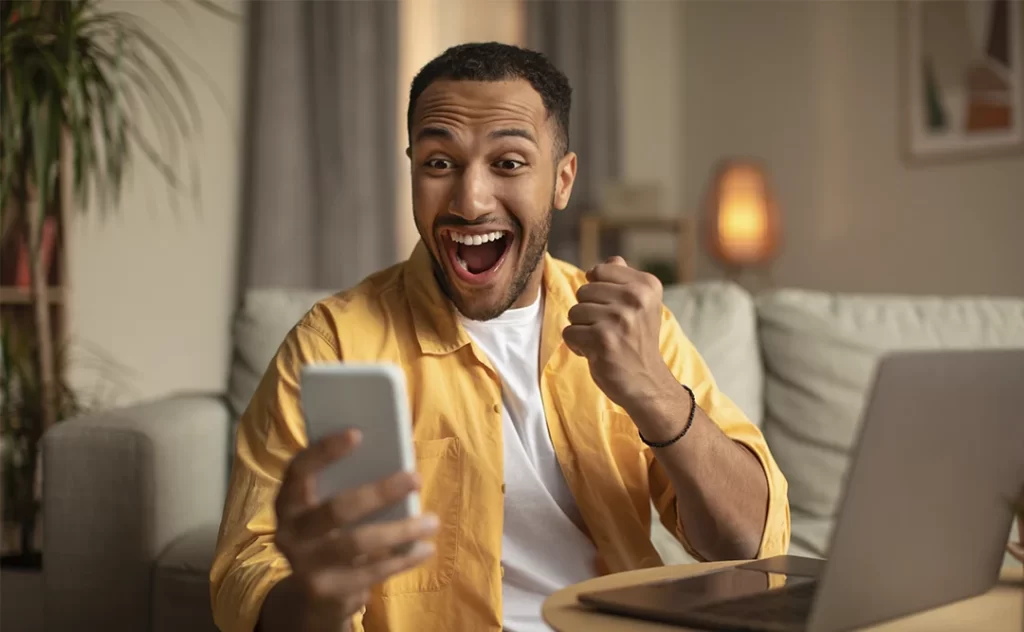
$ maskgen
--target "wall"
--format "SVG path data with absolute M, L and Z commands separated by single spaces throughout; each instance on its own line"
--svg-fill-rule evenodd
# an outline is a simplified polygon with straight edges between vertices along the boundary
M 128 11 L 147 21 L 149 27 L 179 48 L 202 69 L 208 81 L 186 66 L 182 66 L 197 100 L 203 124 L 203 136 L 196 142 L 201 195 L 198 209 L 187 195 L 181 198 L 179 212 L 172 211 L 164 181 L 144 159 L 137 158 L 119 207 L 110 211 L 104 220 L 97 205 L 75 218 L 70 257 L 72 294 L 69 305 L 75 351 L 72 376 L 87 397 L 96 392 L 98 376 L 93 349 L 124 367 L 114 375 L 122 382 L 113 393 L 121 404 L 184 389 L 222 390 L 226 382 L 230 317 L 233 308 L 239 179 L 244 25 L 210 15 L 189 2 L 179 3 L 180 13 L 171 3 L 140 1 L 107 1 L 103 7 Z M 242 14 L 242 4 L 218 0 L 218 4 Z
M 1024 231 L 1024 157 L 978 160 L 928 167 L 909 166 L 902 160 L 898 130 L 899 7 L 891 2 L 769 3 L 760 2 L 694 3 L 687 3 L 680 38 L 684 43 L 683 177 L 690 209 L 697 209 L 712 165 L 724 155 L 747 154 L 763 158 L 770 168 L 784 216 L 785 250 L 774 268 L 775 285 L 869 292 L 1024 294 L 1024 253 L 1019 244 Z M 703 277 L 718 276 L 718 270 L 702 255 L 697 271 Z
M 621 135 L 620 139 L 622 174 L 624 180 L 656 183 L 662 188 L 664 204 L 661 212 L 668 214 L 686 213 L 685 199 L 684 154 L 674 139 L 684 138 L 685 106 L 683 91 L 686 69 L 682 39 L 678 36 L 685 24 L 685 3 L 674 0 L 621 1 L 619 7 L 619 30 L 620 62 L 617 70 L 619 74 Z M 664 253 L 668 258 L 672 256 L 675 240 L 672 236 L 644 233 L 628 233 L 623 241 L 623 254 L 633 265 L 642 265 L 650 253 Z

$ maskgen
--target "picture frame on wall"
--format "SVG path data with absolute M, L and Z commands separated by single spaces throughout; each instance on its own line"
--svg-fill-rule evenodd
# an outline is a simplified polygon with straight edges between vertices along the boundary
M 903 145 L 906 156 L 912 162 L 927 162 L 1024 153 L 1024 0 L 913 0 L 903 3 L 901 16 Z

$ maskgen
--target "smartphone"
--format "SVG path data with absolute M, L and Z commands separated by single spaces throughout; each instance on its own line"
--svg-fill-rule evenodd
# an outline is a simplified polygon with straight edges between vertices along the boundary
M 407 393 L 404 374 L 397 366 L 389 364 L 357 364 L 334 362 L 305 365 L 301 370 L 300 397 L 310 445 L 323 437 L 351 429 L 359 429 L 363 441 L 350 453 L 331 464 L 320 473 L 316 485 L 318 499 L 322 501 L 351 489 L 386 478 L 398 472 L 416 472 L 416 466 Z M 420 495 L 413 491 L 401 501 L 360 520 L 358 524 L 393 521 L 420 515 Z

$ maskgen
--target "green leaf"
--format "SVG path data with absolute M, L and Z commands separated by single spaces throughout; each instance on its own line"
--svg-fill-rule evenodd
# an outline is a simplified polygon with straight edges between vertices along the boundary
M 118 200 L 128 168 L 137 153 L 153 164 L 168 186 L 172 202 L 185 183 L 178 172 L 184 155 L 191 170 L 194 192 L 198 192 L 197 157 L 191 141 L 202 125 L 198 105 L 182 67 L 200 77 L 224 108 L 218 88 L 201 66 L 141 19 L 129 13 L 106 10 L 99 0 L 71 0 L 64 2 L 40 2 L 36 0 L 8 0 L 0 3 L 4 27 L 0 32 L 0 101 L 4 109 L 0 122 L 0 204 L 4 229 L 11 225 L 9 209 L 23 209 L 29 186 L 39 191 L 42 213 L 51 210 L 58 193 L 61 140 L 65 130 L 73 151 L 73 190 L 84 212 L 91 192 Z M 196 0 L 196 4 L 211 14 L 230 19 L 240 17 L 208 0 Z M 144 119 L 152 121 L 157 145 L 142 132 Z M 191 18 L 190 12 L 181 10 L 182 17 Z M 19 20 L 9 20 L 17 9 Z

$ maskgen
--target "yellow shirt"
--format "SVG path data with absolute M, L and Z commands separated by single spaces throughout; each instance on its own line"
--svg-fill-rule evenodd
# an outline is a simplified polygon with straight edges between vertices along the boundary
M 270 587 L 289 574 L 289 566 L 274 544 L 274 500 L 288 461 L 308 443 L 299 404 L 298 377 L 302 364 L 336 360 L 393 362 L 404 370 L 409 391 L 417 464 L 422 480 L 421 502 L 424 510 L 438 514 L 442 524 L 435 540 L 436 555 L 420 567 L 392 578 L 376 589 L 354 628 L 371 632 L 389 630 L 501 630 L 502 615 L 503 460 L 500 381 L 483 353 L 472 343 L 432 275 L 431 259 L 421 243 L 408 261 L 371 276 L 355 288 L 318 302 L 286 337 L 241 420 L 230 485 L 211 576 L 211 593 L 215 619 L 223 631 L 252 630 Z M 571 353 L 560 337 L 584 275 L 581 270 L 547 256 L 544 263 L 544 307 L 540 360 L 540 386 L 552 446 L 597 552 L 595 571 L 606 574 L 662 564 L 650 540 L 652 499 L 665 525 L 696 558 L 678 519 L 674 491 L 663 469 L 640 439 L 633 421 L 595 386 L 585 360 Z M 668 310 L 663 308 L 661 351 L 675 378 L 693 388 L 698 404 L 727 435 L 751 449 L 765 469 L 769 490 L 769 508 L 758 557 L 782 554 L 789 548 L 790 522 L 786 483 L 757 428 L 717 388 L 705 364 Z

